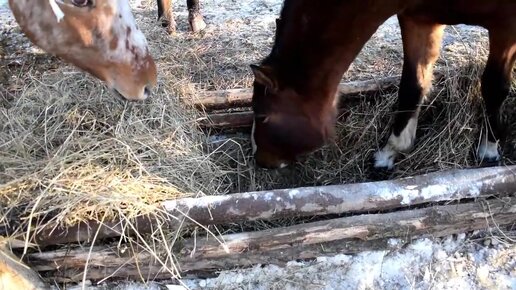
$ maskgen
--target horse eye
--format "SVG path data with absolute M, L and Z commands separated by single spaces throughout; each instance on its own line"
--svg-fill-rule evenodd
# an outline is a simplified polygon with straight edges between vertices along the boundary
M 93 2 L 93 0 L 71 0 L 72 4 L 78 7 L 81 7 L 92 6 Z

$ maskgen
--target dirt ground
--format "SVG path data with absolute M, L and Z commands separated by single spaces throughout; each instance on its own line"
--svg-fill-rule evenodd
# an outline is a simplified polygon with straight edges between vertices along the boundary
M 0 128 L 0 184 L 11 184 L 25 175 L 53 181 L 48 190 L 58 188 L 70 196 L 67 187 L 91 196 L 87 188 L 57 180 L 57 172 L 78 167 L 77 158 L 102 159 L 81 154 L 101 152 L 104 159 L 119 166 L 111 174 L 134 163 L 148 175 L 150 185 L 157 181 L 193 195 L 211 194 L 312 185 L 370 181 L 370 157 L 385 135 L 396 93 L 387 92 L 381 99 L 368 100 L 346 107 L 352 117 L 339 121 L 337 141 L 309 156 L 304 162 L 287 169 L 272 172 L 254 169 L 247 132 L 216 138 L 192 125 L 194 119 L 204 115 L 183 105 L 181 99 L 195 97 L 201 91 L 251 87 L 252 77 L 247 65 L 259 62 L 269 51 L 273 40 L 274 22 L 281 7 L 281 0 L 201 0 L 202 9 L 208 28 L 196 35 L 187 32 L 187 13 L 185 1 L 174 1 L 179 34 L 169 37 L 156 23 L 156 8 L 151 0 L 130 1 L 139 25 L 146 35 L 157 62 L 160 78 L 156 98 L 142 104 L 124 104 L 117 101 L 94 79 L 32 46 L 20 32 L 5 6 L 5 1 L 0 1 Z M 184 279 L 183 286 L 193 289 L 516 289 L 516 250 L 514 232 L 501 233 L 497 231 L 455 236 L 444 239 L 414 241 L 406 247 L 351 256 L 321 257 L 314 261 L 289 263 L 286 267 L 268 266 L 222 272 L 215 279 Z M 407 176 L 445 169 L 474 167 L 478 164 L 471 154 L 482 129 L 478 124 L 482 117 L 479 99 L 478 77 L 486 57 L 487 32 L 481 28 L 459 25 L 447 28 L 437 68 L 450 74 L 448 79 L 437 85 L 424 108 L 418 132 L 418 149 L 399 162 L 391 178 Z M 390 18 L 375 34 L 344 76 L 343 80 L 364 80 L 401 73 L 402 56 L 401 39 L 396 18 Z M 510 134 L 505 146 L 505 164 L 513 164 L 515 143 Z M 146 289 L 142 283 L 100 285 L 102 289 Z M 68 124 L 51 127 L 56 130 L 48 133 L 33 120 Z M 173 197 L 173 193 L 150 197 L 145 203 Z M 506 109 L 507 122 L 516 123 L 511 109 Z M 167 287 L 165 283 L 148 285 L 152 290 Z M 510 98 L 505 106 L 512 109 L 514 100 Z M 111 193 L 114 187 L 107 187 L 104 192 Z M 95 175 L 92 180 L 108 177 Z M 125 198 L 121 190 L 118 199 Z M 17 114 L 24 118 L 12 118 Z

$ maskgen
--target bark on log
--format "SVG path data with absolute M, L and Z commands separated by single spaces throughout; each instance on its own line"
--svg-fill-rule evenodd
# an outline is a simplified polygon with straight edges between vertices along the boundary
M 174 230 L 183 220 L 186 225 L 193 224 L 192 220 L 201 225 L 208 225 L 232 223 L 257 220 L 265 220 L 294 217 L 317 216 L 347 213 L 362 213 L 382 211 L 434 202 L 450 201 L 467 198 L 485 197 L 494 195 L 513 194 L 516 190 L 516 166 L 508 166 L 436 172 L 402 179 L 363 183 L 275 190 L 267 191 L 242 193 L 220 196 L 208 196 L 197 198 L 186 198 L 163 202 L 162 206 L 171 218 L 167 225 Z M 35 235 L 37 243 L 41 246 L 74 242 L 90 241 L 98 229 L 97 239 L 118 237 L 124 228 L 120 223 L 109 223 L 102 226 L 94 222 L 68 229 L 52 228 L 42 230 Z M 141 217 L 136 222 L 137 231 L 142 234 L 153 232 L 156 227 L 156 221 L 148 217 Z
M 461 204 L 439 206 L 381 214 L 370 214 L 341 218 L 255 232 L 226 235 L 218 238 L 225 241 L 224 246 L 214 239 L 191 239 L 175 246 L 180 250 L 174 254 L 182 272 L 202 270 L 216 270 L 250 266 L 256 264 L 282 264 L 294 259 L 307 259 L 326 254 L 346 253 L 380 248 L 387 245 L 390 238 L 411 239 L 417 237 L 441 237 L 473 230 L 512 224 L 516 222 L 516 197 L 500 199 L 483 200 Z M 96 280 L 103 277 L 152 277 L 172 276 L 164 270 L 151 254 L 140 252 L 134 255 L 128 253 L 122 254 L 116 248 L 102 247 L 95 247 L 91 253 L 86 276 L 87 279 Z M 28 261 L 37 271 L 53 271 L 52 274 L 62 280 L 75 281 L 82 276 L 89 249 L 74 249 L 28 255 Z
M 193 100 L 193 105 L 198 109 L 208 111 L 240 107 L 251 107 L 252 89 L 229 89 L 231 90 L 213 91 L 205 92 L 200 98 Z M 367 93 L 384 90 L 398 85 L 401 76 L 397 75 L 395 76 L 387 77 L 362 81 L 341 82 L 338 88 L 340 96 L 351 95 L 362 93 Z

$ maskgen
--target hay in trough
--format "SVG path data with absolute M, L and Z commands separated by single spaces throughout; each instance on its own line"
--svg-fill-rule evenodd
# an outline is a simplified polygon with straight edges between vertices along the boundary
M 206 21 L 210 23 L 206 31 L 196 35 L 187 32 L 186 9 L 176 8 L 179 34 L 169 37 L 156 23 L 154 1 L 144 1 L 135 10 L 137 21 L 147 37 L 158 66 L 159 84 L 152 98 L 142 103 L 126 103 L 115 98 L 98 81 L 47 55 L 20 56 L 17 45 L 8 46 L 12 37 L 20 38 L 20 30 L 11 27 L 1 43 L 7 43 L 3 50 L 0 95 L 0 229 L 9 227 L 9 232 L 19 239 L 25 239 L 26 232 L 20 229 L 74 224 L 91 219 L 101 221 L 121 218 L 130 223 L 135 216 L 150 214 L 160 218 L 162 214 L 157 208 L 158 202 L 179 197 L 279 188 L 371 181 L 371 160 L 373 152 L 381 146 L 388 133 L 388 128 L 397 92 L 382 92 L 346 106 L 346 116 L 337 123 L 337 136 L 333 143 L 306 157 L 304 161 L 286 169 L 270 171 L 254 167 L 248 135 L 244 134 L 219 136 L 217 132 L 202 132 L 195 120 L 206 115 L 185 105 L 184 99 L 197 97 L 201 91 L 251 87 L 252 77 L 247 65 L 257 62 L 269 52 L 272 41 L 274 21 L 282 1 L 255 1 L 240 7 L 229 3 L 204 11 Z M 472 154 L 483 131 L 479 121 L 484 121 L 479 86 L 479 78 L 487 53 L 485 32 L 472 31 L 475 37 L 463 36 L 445 47 L 437 68 L 445 72 L 445 78 L 435 85 L 422 111 L 415 150 L 399 161 L 390 179 L 446 169 L 475 167 L 478 163 Z M 360 80 L 400 73 L 402 56 L 400 39 L 396 26 L 388 26 L 376 34 L 343 78 L 347 80 Z M 165 252 L 171 257 L 169 232 L 149 237 L 138 237 L 137 242 L 152 252 Z M 233 232 L 248 229 L 259 229 L 294 224 L 293 220 L 238 225 L 224 231 Z M 510 134 L 505 147 L 505 162 L 513 164 L 515 142 Z M 514 97 L 506 102 L 505 116 L 509 124 L 516 124 L 516 116 L 512 112 Z M 175 274 L 177 269 L 167 260 L 162 266 Z M 195 230 L 183 234 L 188 236 L 205 232 Z M 448 34 L 460 33 L 450 28 Z M 181 0 L 176 5 L 184 6 Z

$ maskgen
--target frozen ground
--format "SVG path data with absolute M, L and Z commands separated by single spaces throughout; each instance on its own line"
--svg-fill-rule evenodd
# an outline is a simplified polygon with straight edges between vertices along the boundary
M 221 272 L 217 278 L 185 280 L 181 281 L 183 285 L 191 289 L 516 289 L 516 247 L 512 239 L 491 237 L 478 239 L 460 235 L 442 240 L 433 241 L 428 239 L 416 240 L 404 248 L 387 251 L 366 252 L 356 255 L 340 255 L 333 257 L 321 257 L 314 261 L 306 262 L 292 262 L 284 267 L 270 266 L 258 266 L 248 269 Z M 274 21 L 281 7 L 281 0 L 245 0 L 237 1 L 203 0 L 202 5 L 203 13 L 208 24 L 208 30 L 225 30 L 233 32 L 241 39 L 256 37 L 270 43 L 272 40 Z M 459 55 L 481 41 L 485 41 L 486 33 L 483 29 L 464 26 L 456 26 L 447 29 L 443 51 L 454 52 Z M 382 40 L 383 45 L 380 49 L 397 54 L 401 57 L 399 29 L 395 18 L 391 18 L 381 27 L 373 37 L 374 41 Z M 141 283 L 100 285 L 99 289 L 180 289 L 185 287 L 154 283 L 146 286 Z M 185 0 L 175 2 L 180 30 L 185 30 L 186 13 Z M 5 7 L 6 0 L 0 0 L 0 22 L 4 27 L 12 24 L 12 19 Z M 375 68 L 367 68 L 367 59 L 364 55 L 355 62 L 351 70 L 377 72 Z M 135 2 L 141 2 L 143 8 L 150 1 L 132 1 L 137 15 L 144 10 Z M 9 34 L 20 38 L 19 34 L 9 32 Z M 393 239 L 393 247 L 398 242 Z M 392 70 L 399 71 L 399 67 Z
M 329 290 L 334 289 L 516 289 L 516 248 L 500 245 L 485 247 L 476 245 L 465 239 L 465 235 L 460 235 L 456 238 L 451 237 L 439 243 L 426 239 L 414 241 L 405 248 L 393 251 L 384 251 L 364 252 L 357 255 L 340 255 L 332 257 L 321 257 L 312 262 L 291 262 L 285 267 L 268 266 L 264 267 L 257 266 L 252 269 L 221 273 L 219 278 L 199 281 L 191 280 L 183 281 L 191 289 L 325 289 Z M 393 240 L 394 245 L 399 241 Z
M 157 290 L 162 289 L 254 289 L 258 290 L 279 289 L 285 290 L 304 289 L 412 289 L 516 289 L 516 246 L 500 242 L 499 238 L 476 239 L 463 234 L 436 241 L 428 239 L 415 240 L 404 248 L 387 251 L 375 251 L 365 252 L 355 255 L 339 255 L 332 257 L 321 257 L 311 262 L 291 262 L 284 267 L 259 265 L 249 269 L 221 272 L 217 278 L 209 279 L 194 279 L 180 281 L 184 286 L 159 283 L 144 285 L 135 283 L 102 285 L 98 289 L 136 290 L 145 289 Z M 397 248 L 398 240 L 392 240 L 393 248 Z

